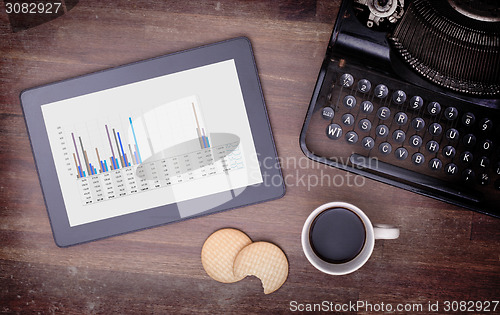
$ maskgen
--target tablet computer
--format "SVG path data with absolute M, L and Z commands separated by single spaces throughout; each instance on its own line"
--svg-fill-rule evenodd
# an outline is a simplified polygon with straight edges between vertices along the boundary
M 284 195 L 285 190 L 250 42 L 245 37 L 230 40 L 138 62 L 22 91 L 20 97 L 38 173 L 55 241 L 58 246 L 67 246 L 277 198 Z

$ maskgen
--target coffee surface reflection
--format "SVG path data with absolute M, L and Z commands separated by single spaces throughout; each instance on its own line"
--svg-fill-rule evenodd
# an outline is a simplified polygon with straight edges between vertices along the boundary
M 327 209 L 322 212 L 316 217 L 311 226 L 310 233 L 310 240 L 311 246 L 314 252 L 318 257 L 327 262 L 337 264 L 348 262 L 356 257 L 362 251 L 366 237 L 365 227 L 362 220 L 353 212 L 347 209 L 338 207 Z

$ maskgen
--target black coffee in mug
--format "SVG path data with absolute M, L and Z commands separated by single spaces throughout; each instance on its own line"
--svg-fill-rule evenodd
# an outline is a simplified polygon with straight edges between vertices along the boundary
M 355 258 L 362 251 L 366 237 L 365 227 L 362 220 L 353 212 L 347 209 L 338 207 L 340 208 L 332 208 L 325 210 L 318 215 L 312 223 L 309 234 L 311 246 L 315 254 L 324 261 L 331 263 L 345 263 Z

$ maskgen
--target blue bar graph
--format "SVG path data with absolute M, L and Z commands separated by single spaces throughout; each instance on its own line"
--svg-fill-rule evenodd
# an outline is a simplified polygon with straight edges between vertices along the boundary
M 132 121 L 131 117 L 129 117 L 129 120 L 133 135 L 135 143 L 136 149 L 138 151 L 136 151 L 139 158 L 139 162 L 142 163 L 142 161 L 139 149 L 137 142 L 136 136 Z
M 107 124 L 103 125 L 103 133 L 99 136 L 93 133 L 91 139 L 86 138 L 83 142 L 82 137 L 71 133 L 74 147 L 74 152 L 73 154 L 75 166 L 77 172 L 76 177 L 80 178 L 121 169 L 122 168 L 129 167 L 143 163 L 141 152 L 141 148 L 147 152 L 148 144 L 151 149 L 151 143 L 140 143 L 144 137 L 142 130 L 144 128 L 141 124 L 134 126 L 135 119 L 127 115 L 128 121 L 125 126 L 130 128 L 127 133 L 112 126 Z M 191 103 L 195 125 L 192 125 L 198 137 L 201 150 L 202 149 L 212 148 L 208 135 L 205 130 L 203 121 L 197 112 L 198 110 L 194 103 Z M 89 151 L 84 145 L 84 143 L 94 143 L 94 137 L 100 146 L 105 141 L 105 147 L 100 147 L 96 147 Z M 129 134 L 133 139 L 122 136 Z M 188 121 L 185 127 L 191 128 Z M 102 159 L 100 153 L 106 152 Z M 127 146 L 129 150 L 127 155 L 125 152 Z M 137 131 L 136 127 L 141 127 Z M 92 153 L 95 149 L 95 155 Z M 100 136 L 101 140 L 97 140 Z M 100 167 L 96 168 L 97 164 Z

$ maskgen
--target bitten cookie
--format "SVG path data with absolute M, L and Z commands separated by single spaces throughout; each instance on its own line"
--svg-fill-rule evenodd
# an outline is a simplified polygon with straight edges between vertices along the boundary
M 264 291 L 265 294 L 269 294 L 280 288 L 286 280 L 288 275 L 288 262 L 286 257 L 282 250 L 274 244 L 266 242 L 255 242 L 242 249 L 237 256 L 234 265 L 234 273 L 236 277 L 244 277 L 247 275 L 252 275 L 257 277 L 261 280 Z
M 241 250 L 246 246 L 252 243 L 251 239 L 244 233 L 238 230 L 230 228 L 227 228 L 216 231 L 207 238 L 202 248 L 201 255 L 202 264 L 207 274 L 215 280 L 224 283 L 231 283 L 236 282 L 244 278 L 245 275 L 236 276 L 233 271 L 234 270 L 233 265 L 236 257 Z

